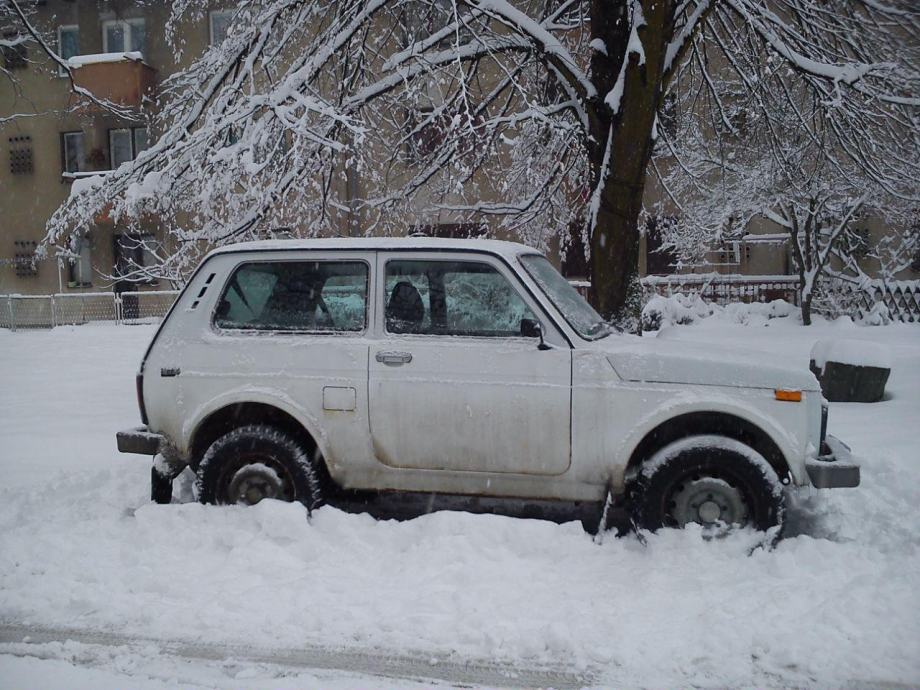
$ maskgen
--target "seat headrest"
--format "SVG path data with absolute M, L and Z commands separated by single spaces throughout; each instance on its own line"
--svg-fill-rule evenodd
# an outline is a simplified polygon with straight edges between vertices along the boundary
M 422 298 L 417 288 L 407 281 L 400 281 L 393 288 L 386 310 L 388 326 L 389 330 L 402 331 L 412 330 L 420 325 L 424 317 L 424 306 Z

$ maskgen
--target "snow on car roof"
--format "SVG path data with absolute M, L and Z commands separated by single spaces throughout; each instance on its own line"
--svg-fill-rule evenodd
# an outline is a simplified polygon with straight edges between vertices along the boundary
M 480 239 L 453 239 L 426 237 L 358 237 L 353 238 L 278 239 L 243 242 L 225 246 L 212 251 L 210 255 L 238 252 L 292 250 L 324 250 L 328 251 L 341 250 L 421 250 L 482 251 L 513 258 L 523 253 L 533 253 L 538 251 L 521 243 L 500 240 Z

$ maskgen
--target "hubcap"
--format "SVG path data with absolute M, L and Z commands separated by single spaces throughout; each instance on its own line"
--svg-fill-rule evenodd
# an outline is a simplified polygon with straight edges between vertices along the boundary
M 244 505 L 254 505 L 265 498 L 281 498 L 283 493 L 283 481 L 276 471 L 268 466 L 260 463 L 246 464 L 236 472 L 231 479 L 228 488 L 228 503 L 234 503 Z
M 722 523 L 729 525 L 746 523 L 748 519 L 748 507 L 740 490 L 722 479 L 714 477 L 699 477 L 685 482 L 677 487 L 671 498 L 671 515 L 680 528 L 689 523 L 698 523 L 704 526 L 710 526 Z

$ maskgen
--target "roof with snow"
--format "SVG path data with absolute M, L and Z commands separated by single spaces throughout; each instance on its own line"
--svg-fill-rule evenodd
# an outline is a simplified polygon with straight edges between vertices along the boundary
M 221 247 L 212 251 L 210 255 L 239 252 L 293 250 L 333 251 L 340 250 L 366 250 L 370 251 L 387 250 L 393 251 L 410 250 L 425 250 L 476 251 L 487 252 L 507 257 L 514 257 L 524 253 L 534 253 L 538 251 L 521 243 L 497 240 L 479 239 L 454 239 L 423 237 L 344 237 L 342 238 L 286 239 L 251 241 L 238 243 Z

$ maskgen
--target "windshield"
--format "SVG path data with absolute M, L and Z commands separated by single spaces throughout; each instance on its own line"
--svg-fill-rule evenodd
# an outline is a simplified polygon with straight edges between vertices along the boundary
M 521 257 L 521 261 L 527 271 L 574 330 L 582 337 L 588 340 L 594 340 L 610 335 L 611 329 L 600 316 L 584 299 L 577 291 L 552 265 L 543 255 L 526 255 Z

